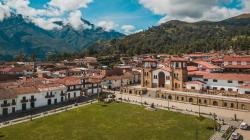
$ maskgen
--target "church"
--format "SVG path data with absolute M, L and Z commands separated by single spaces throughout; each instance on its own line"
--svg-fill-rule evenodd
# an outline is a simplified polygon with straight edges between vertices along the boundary
M 183 59 L 185 58 L 180 58 L 176 57 L 175 58 L 171 58 L 170 57 L 168 66 L 163 66 L 158 65 L 157 60 L 150 58 L 144 59 L 143 62 L 142 76 L 141 85 L 142 87 L 153 88 L 163 88 L 171 90 L 183 90 L 185 87 L 185 81 L 186 83 L 188 78 L 187 64 L 187 60 Z

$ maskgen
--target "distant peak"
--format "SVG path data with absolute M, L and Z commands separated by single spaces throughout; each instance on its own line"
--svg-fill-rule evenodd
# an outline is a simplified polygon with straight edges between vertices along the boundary
M 250 13 L 244 13 L 246 14 L 242 14 L 231 18 L 232 19 L 246 19 L 250 18 Z

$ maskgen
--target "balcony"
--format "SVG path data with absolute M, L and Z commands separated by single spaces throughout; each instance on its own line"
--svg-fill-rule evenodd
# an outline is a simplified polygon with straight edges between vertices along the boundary
M 32 98 L 28 101 L 33 102 L 37 101 L 37 99 L 36 98 Z
M 55 97 L 55 95 L 46 95 L 45 98 L 51 98 Z
M 0 107 L 9 107 L 10 105 L 10 103 L 5 103 L 0 105 L 2 106 Z
M 28 101 L 28 99 L 23 99 L 22 98 L 21 103 L 27 103 Z
M 16 105 L 16 102 L 12 102 L 11 106 L 12 104 L 13 106 Z

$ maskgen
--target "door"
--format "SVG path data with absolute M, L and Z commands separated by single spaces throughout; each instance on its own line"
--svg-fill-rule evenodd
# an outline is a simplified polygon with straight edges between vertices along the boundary
M 57 104 L 57 99 L 54 99 L 54 104 Z
M 23 104 L 22 105 L 22 111 L 26 111 L 26 103 L 25 103 Z
M 159 72 L 158 77 L 158 83 L 159 85 L 157 86 L 161 87 L 165 87 L 165 73 L 163 72 Z
M 64 97 L 61 97 L 61 102 L 65 101 L 64 100 Z
M 48 99 L 47 104 L 50 105 L 51 105 L 51 99 Z
M 31 108 L 35 108 L 35 103 L 33 102 L 31 102 L 31 106 L 30 104 Z
M 2 111 L 3 116 L 9 115 L 8 114 L 8 108 L 3 108 L 3 113 Z

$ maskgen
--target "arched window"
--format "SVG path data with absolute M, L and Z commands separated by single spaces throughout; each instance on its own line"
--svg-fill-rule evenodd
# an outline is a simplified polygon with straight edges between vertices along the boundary
M 170 94 L 168 97 L 169 100 L 172 100 L 172 96 Z
M 225 107 L 227 107 L 227 103 L 225 101 L 223 105 Z
M 234 108 L 234 103 L 231 103 L 231 108 Z
M 198 103 L 201 103 L 201 99 L 197 100 L 200 102 Z
M 244 104 L 242 104 L 241 107 L 241 109 L 245 110 L 246 109 Z
M 218 102 L 217 101 L 213 101 L 213 105 L 216 106 L 218 106 Z
M 193 98 L 189 98 L 189 101 L 190 103 L 193 102 Z
M 204 104 L 207 104 L 207 100 L 204 100 Z

